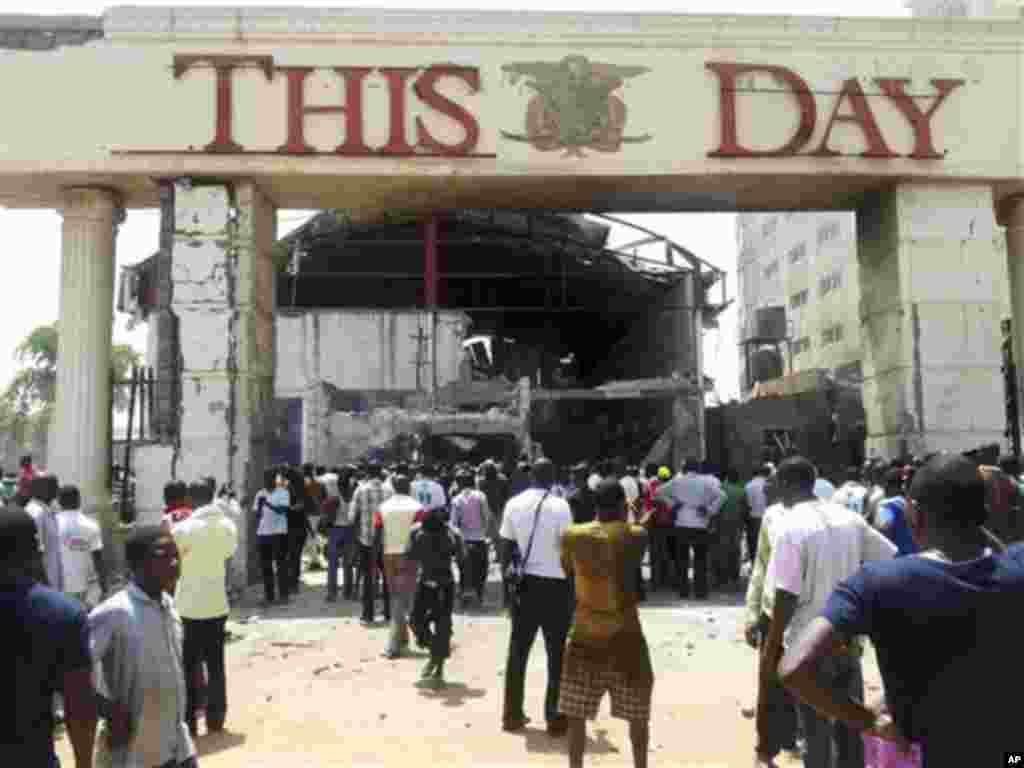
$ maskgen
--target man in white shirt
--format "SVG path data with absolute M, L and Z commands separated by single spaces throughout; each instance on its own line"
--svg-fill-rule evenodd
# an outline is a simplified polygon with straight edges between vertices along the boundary
M 569 503 L 551 495 L 550 490 L 555 480 L 555 468 L 548 459 L 540 459 L 534 464 L 532 472 L 533 487 L 510 499 L 506 505 L 500 530 L 502 562 L 505 566 L 514 559 L 516 551 L 523 564 L 524 586 L 519 605 L 511 610 L 512 626 L 505 675 L 503 730 L 512 732 L 522 730 L 529 721 L 524 710 L 524 683 L 530 650 L 538 630 L 542 630 L 547 654 L 547 684 L 545 700 L 545 714 L 549 733 L 558 736 L 566 734 L 569 722 L 558 711 L 563 651 L 571 619 L 571 591 L 560 558 L 562 533 L 573 523 Z
M 80 490 L 74 486 L 65 486 L 60 489 L 58 496 L 57 528 L 60 541 L 64 578 L 64 592 L 91 608 L 89 597 L 89 589 L 93 574 L 97 577 L 100 590 L 100 600 L 106 600 L 108 589 L 107 573 L 103 555 L 103 546 L 101 530 L 97 522 L 82 512 Z
M 187 698 L 186 721 L 192 734 L 197 734 L 197 673 L 205 662 L 207 672 L 206 728 L 210 733 L 223 730 L 227 707 L 224 654 L 226 621 L 230 611 L 224 576 L 225 563 L 236 551 L 238 540 L 237 527 L 230 517 L 231 507 L 227 498 L 212 499 L 215 485 L 204 483 L 193 486 L 193 501 L 198 508 L 189 518 L 173 527 L 172 532 L 180 555 L 181 575 L 176 591 L 176 606 L 183 621 L 184 633 L 182 661 L 186 680 Z
M 681 472 L 672 481 L 658 488 L 657 498 L 669 504 L 675 515 L 675 528 L 679 569 L 679 583 L 680 596 L 685 599 L 690 598 L 690 583 L 689 572 L 692 548 L 696 599 L 705 600 L 708 596 L 708 578 L 709 522 L 719 511 L 726 498 L 725 494 L 718 483 L 699 473 L 701 462 L 688 458 Z
M 56 503 L 59 487 L 57 477 L 46 474 L 38 474 L 30 480 L 31 497 L 24 510 L 30 515 L 36 524 L 39 535 L 40 548 L 43 555 L 43 576 L 48 586 L 59 591 L 64 591 L 63 562 L 61 555 L 62 549 L 58 532 Z
M 830 594 L 839 583 L 857 572 L 863 562 L 892 558 L 897 548 L 848 508 L 816 498 L 814 488 L 817 474 L 813 465 L 803 457 L 792 457 L 779 466 L 776 478 L 786 513 L 768 568 L 768 581 L 775 583 L 775 599 L 764 655 L 763 674 L 774 675 L 784 650 L 823 610 Z M 860 736 L 842 723 L 832 722 L 818 714 L 813 707 L 800 703 L 799 707 L 807 748 L 804 765 L 808 768 L 850 768 L 864 766 L 863 746 Z M 863 682 L 859 648 L 851 645 L 819 660 L 817 667 L 819 679 L 830 688 L 863 702 Z
M 771 471 L 767 465 L 763 465 L 757 469 L 754 477 L 745 485 L 744 502 L 747 513 L 745 517 L 745 527 L 748 556 L 751 562 L 755 562 L 761 525 L 767 506 L 767 495 L 766 488 Z
M 410 479 L 405 475 L 392 475 L 391 484 L 394 494 L 380 505 L 379 512 L 385 578 L 388 584 L 391 601 L 391 616 L 389 642 L 383 655 L 390 659 L 398 658 L 408 643 L 407 621 L 413 591 L 414 571 L 411 575 L 403 554 L 408 544 L 414 520 L 423 507 L 410 494 Z

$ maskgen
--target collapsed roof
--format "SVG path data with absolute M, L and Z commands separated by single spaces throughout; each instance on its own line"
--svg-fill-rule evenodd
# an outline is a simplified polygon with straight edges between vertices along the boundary
M 658 262 L 608 247 L 608 237 L 615 220 L 574 215 L 497 211 L 461 210 L 436 215 L 438 308 L 464 311 L 472 320 L 472 334 L 490 335 L 544 347 L 559 355 L 573 355 L 584 377 L 598 366 L 613 345 L 685 274 L 695 271 L 701 276 L 701 300 L 711 316 L 725 304 L 711 307 L 705 299 L 707 289 L 720 280 L 723 273 L 680 246 L 648 231 L 642 242 L 664 241 L 667 258 Z M 354 222 L 338 211 L 321 212 L 277 243 L 277 256 L 283 269 L 278 285 L 278 307 L 281 311 L 332 308 L 408 309 L 425 307 L 425 217 L 415 214 L 390 214 L 378 220 Z

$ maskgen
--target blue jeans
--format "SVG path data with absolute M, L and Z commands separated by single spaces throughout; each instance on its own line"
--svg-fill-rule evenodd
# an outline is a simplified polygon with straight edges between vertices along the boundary
M 804 760 L 805 768 L 864 768 L 863 742 L 859 733 L 849 728 L 846 724 L 826 719 L 812 707 L 802 702 L 798 702 L 797 708 L 806 743 L 807 750 Z M 848 655 L 826 656 L 815 663 L 815 676 L 820 685 L 835 692 L 840 696 L 848 696 L 859 702 L 863 702 L 863 680 L 860 658 Z
M 344 578 L 343 583 L 346 595 L 350 595 L 353 587 L 353 575 L 351 561 L 351 549 L 354 526 L 332 526 L 327 529 L 327 543 L 326 547 L 327 567 L 327 590 L 328 596 L 336 596 L 338 589 L 338 567 L 340 558 L 344 572 Z

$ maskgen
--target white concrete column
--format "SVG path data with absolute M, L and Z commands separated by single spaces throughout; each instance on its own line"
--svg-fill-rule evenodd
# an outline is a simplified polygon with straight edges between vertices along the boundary
M 1003 441 L 1004 418 L 1000 364 L 1000 322 L 1004 309 L 1006 263 L 994 214 L 991 188 L 986 186 L 918 185 L 906 184 L 870 198 L 857 212 L 861 299 L 863 394 L 868 426 L 867 455 L 894 456 L 904 451 L 961 450 Z
M 1021 396 L 1024 391 L 1020 383 L 1024 374 L 1024 325 L 1024 197 L 1016 197 L 1005 202 L 1003 208 L 1006 241 L 1007 271 L 1009 279 L 1009 295 L 1012 320 L 1013 354 L 1017 372 L 1017 380 L 1018 408 L 1022 405 Z
M 110 466 L 111 360 L 116 232 L 122 211 L 116 194 L 105 189 L 82 188 L 66 190 L 62 209 L 62 259 L 58 329 L 59 333 L 54 439 L 50 449 L 50 466 L 62 482 L 79 485 L 85 508 L 100 515 L 109 545 L 109 533 L 116 523 L 110 502 L 109 479 Z
M 173 467 L 166 468 L 165 478 L 173 474 L 187 482 L 211 475 L 220 483 L 232 483 L 240 499 L 245 516 L 240 522 L 239 554 L 234 560 L 236 585 L 257 573 L 255 521 L 248 519 L 249 502 L 259 487 L 268 456 L 273 419 L 275 274 L 272 252 L 276 234 L 276 208 L 260 189 L 253 184 L 192 186 L 181 182 L 175 186 L 174 235 L 172 272 L 173 296 L 171 308 L 178 321 L 182 368 L 180 436 Z

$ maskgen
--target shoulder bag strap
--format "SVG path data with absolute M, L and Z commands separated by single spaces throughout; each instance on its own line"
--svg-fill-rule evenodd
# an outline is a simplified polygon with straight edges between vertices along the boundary
M 550 489 L 542 496 L 541 500 L 536 509 L 534 522 L 532 527 L 530 536 L 528 541 L 528 545 L 521 564 L 520 568 L 524 569 L 532 551 L 533 542 L 543 505 L 550 493 Z

